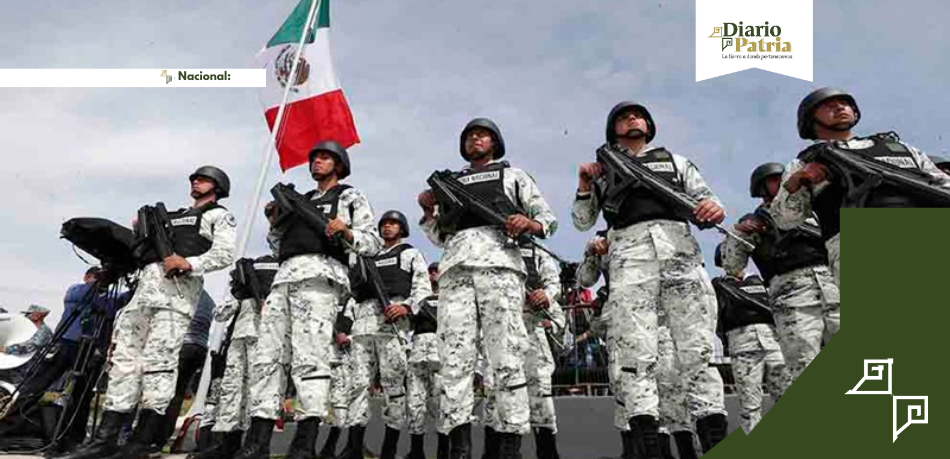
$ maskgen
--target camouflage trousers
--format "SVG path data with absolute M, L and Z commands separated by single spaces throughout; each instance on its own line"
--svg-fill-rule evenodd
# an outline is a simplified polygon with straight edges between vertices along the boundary
M 840 287 L 840 233 L 826 242 L 826 248 L 828 252 L 829 262 L 835 284 Z
M 297 390 L 297 418 L 326 418 L 329 413 L 330 401 L 329 396 L 331 376 L 330 361 L 334 353 L 333 326 L 344 288 L 323 278 L 309 278 L 300 281 L 277 284 L 273 288 L 261 313 L 259 338 L 257 348 L 250 360 L 250 372 L 258 377 L 251 382 L 251 402 L 250 413 L 252 417 L 275 419 L 279 417 L 287 383 L 286 365 L 289 359 L 290 375 Z
M 770 281 L 770 300 L 775 310 L 773 314 L 778 338 L 792 382 L 800 375 L 820 351 L 824 343 L 828 342 L 840 328 L 840 293 L 827 266 L 795 270 L 788 273 L 776 276 Z
M 767 324 L 754 324 L 728 331 L 729 352 L 740 405 L 740 424 L 746 434 L 752 431 L 762 418 L 763 382 L 766 386 L 769 394 L 776 400 L 784 393 L 789 383 L 789 376 L 781 350 L 771 325 Z
M 249 357 L 254 354 L 257 343 L 257 338 L 238 338 L 232 340 L 227 352 L 225 372 L 218 384 L 218 400 L 214 412 L 215 423 L 212 429 L 215 432 L 229 432 L 239 430 L 245 430 L 249 427 L 248 408 L 250 382 L 258 378 L 250 372 Z
M 659 416 L 658 372 L 659 358 L 658 311 L 664 313 L 673 343 L 676 382 L 670 383 L 671 387 L 679 386 L 685 400 L 687 411 L 693 419 L 723 412 L 722 380 L 715 369 L 708 366 L 711 355 L 717 303 L 708 275 L 702 266 L 697 243 L 686 233 L 675 247 L 662 247 L 664 256 L 660 259 L 661 247 L 649 237 L 631 244 L 627 241 L 614 241 L 609 255 L 610 291 L 604 314 L 607 318 L 607 337 L 610 378 L 613 382 L 618 403 L 624 407 L 628 419 L 640 415 Z M 688 244 L 689 250 L 680 250 L 679 245 Z
M 529 343 L 528 351 L 525 355 L 525 371 L 528 385 L 529 403 L 529 420 L 531 428 L 546 428 L 557 432 L 557 422 L 553 397 L 552 378 L 555 368 L 554 358 L 544 329 L 540 327 L 529 329 L 528 339 Z
M 331 379 L 330 396 L 332 408 L 332 418 L 329 423 L 335 427 L 346 428 L 349 417 L 349 408 L 353 392 L 351 387 L 353 367 L 350 347 L 344 349 L 336 348 L 334 361 L 331 361 L 332 374 Z
M 408 369 L 406 349 L 400 338 L 395 334 L 379 334 L 352 336 L 350 351 L 352 360 L 350 390 L 351 395 L 346 426 L 366 426 L 370 419 L 369 392 L 378 371 L 385 401 L 381 416 L 384 423 L 394 429 L 401 430 L 405 424 L 406 412 L 406 394 L 405 383 Z
M 409 368 L 406 388 L 408 411 L 408 430 L 411 435 L 425 434 L 428 422 L 440 420 L 439 409 L 439 400 L 441 389 L 439 378 L 440 365 L 438 359 L 438 342 L 436 333 L 414 334 L 409 360 Z
M 441 379 L 444 387 L 440 405 L 443 415 L 439 432 L 448 434 L 454 427 L 471 422 L 474 405 L 473 381 L 480 329 L 485 343 L 485 355 L 492 372 L 498 418 L 493 427 L 497 432 L 526 434 L 530 430 L 528 393 L 524 367 L 524 355 L 528 348 L 526 331 L 522 317 L 522 307 L 524 299 L 524 276 L 518 272 L 502 268 L 482 268 L 454 267 L 440 276 L 440 309 L 438 317 L 438 333 L 440 344 Z

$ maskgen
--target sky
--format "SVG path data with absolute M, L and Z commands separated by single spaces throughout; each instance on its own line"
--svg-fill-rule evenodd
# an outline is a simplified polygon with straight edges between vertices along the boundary
M 787 162 L 807 144 L 797 136 L 795 114 L 800 99 L 819 86 L 840 86 L 855 94 L 862 113 L 858 134 L 896 130 L 904 140 L 931 154 L 946 154 L 945 126 L 950 125 L 946 77 L 950 72 L 950 35 L 944 23 L 950 12 L 946 2 L 915 0 L 888 2 L 847 0 L 814 3 L 814 82 L 800 80 L 755 69 L 695 83 L 694 1 L 485 1 L 477 2 L 332 0 L 331 35 L 336 71 L 352 108 L 362 143 L 352 148 L 353 174 L 347 182 L 366 191 L 378 216 L 387 209 L 402 209 L 414 223 L 422 214 L 414 199 L 433 170 L 461 168 L 457 135 L 468 120 L 482 115 L 494 119 L 503 131 L 511 164 L 531 173 L 560 220 L 560 229 L 547 245 L 575 261 L 594 232 L 578 233 L 569 220 L 579 163 L 592 161 L 603 136 L 606 113 L 619 100 L 638 100 L 651 110 L 658 130 L 654 143 L 691 159 L 726 206 L 728 223 L 756 206 L 748 192 L 749 175 L 756 165 L 769 161 Z M 0 209 L 0 306 L 17 311 L 35 302 L 54 309 L 49 321 L 57 321 L 66 287 L 79 281 L 87 266 L 59 236 L 60 224 L 76 216 L 104 217 L 128 225 L 139 206 L 163 200 L 171 209 L 189 204 L 187 176 L 198 166 L 213 163 L 230 173 L 232 197 L 224 201 L 242 226 L 268 138 L 257 88 L 0 89 L 0 194 L 5 200 Z M 0 3 L 0 52 L 3 68 L 256 68 L 254 56 L 294 7 L 297 0 L 247 1 L 134 1 L 62 2 L 38 0 Z M 267 189 L 279 180 L 313 186 L 303 167 L 281 175 L 275 163 L 269 171 Z M 722 236 L 714 231 L 696 231 L 712 275 L 712 252 Z M 265 227 L 260 217 L 252 235 L 248 255 L 265 253 Z M 439 254 L 414 225 L 409 241 L 433 260 Z M 207 276 L 207 289 L 218 299 L 226 291 L 226 272 Z

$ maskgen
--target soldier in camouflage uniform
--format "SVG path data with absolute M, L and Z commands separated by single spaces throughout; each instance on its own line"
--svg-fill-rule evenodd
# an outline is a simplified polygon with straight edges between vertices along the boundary
M 658 347 L 657 388 L 659 399 L 659 439 L 661 456 L 665 458 L 671 457 L 670 435 L 676 441 L 680 459 L 692 459 L 696 457 L 689 409 L 683 385 L 678 383 L 680 379 L 675 363 L 675 347 L 663 313 L 658 316 Z M 602 307 L 609 297 L 609 277 L 604 255 L 608 252 L 607 230 L 598 232 L 587 244 L 584 258 L 578 269 L 577 280 L 582 287 L 593 287 L 603 273 L 606 285 L 598 292 L 598 300 Z M 622 459 L 636 458 L 636 440 L 628 422 L 629 417 L 622 400 L 618 396 L 615 411 L 615 427 L 621 431 L 622 447 Z M 607 320 L 601 308 L 591 321 L 591 329 L 580 337 L 578 341 L 607 336 Z M 719 403 L 714 407 L 724 412 L 724 402 L 721 383 L 711 374 L 703 380 L 711 387 L 703 391 L 714 395 L 706 397 Z M 610 380 L 612 394 L 620 394 L 615 382 L 623 377 L 615 359 L 611 359 Z M 718 371 L 714 368 L 708 367 L 707 371 Z
M 721 391 L 721 377 L 709 369 L 716 315 L 715 296 L 704 268 L 698 244 L 691 234 L 689 224 L 664 200 L 645 187 L 628 190 L 616 213 L 605 210 L 604 215 L 610 229 L 607 236 L 610 243 L 606 258 L 610 280 L 609 297 L 604 313 L 608 320 L 608 351 L 613 368 L 617 368 L 617 395 L 626 408 L 631 426 L 647 458 L 659 457 L 661 453 L 658 435 L 659 398 L 657 391 L 658 335 L 658 312 L 664 312 L 676 349 L 675 362 L 687 395 L 691 415 L 695 418 L 704 449 L 708 450 L 726 435 L 726 420 L 717 399 Z M 606 140 L 649 169 L 662 180 L 699 202 L 694 211 L 695 221 L 709 224 L 721 222 L 726 214 L 692 162 L 661 147 L 646 148 L 657 132 L 651 115 L 644 106 L 624 101 L 613 108 L 607 118 Z M 571 215 L 576 228 L 584 232 L 594 226 L 609 191 L 601 179 L 604 169 L 600 163 L 587 163 L 580 166 L 578 190 Z
M 343 428 L 346 428 L 352 391 L 353 360 L 350 350 L 353 321 L 351 314 L 357 303 L 350 297 L 347 302 L 340 305 L 334 326 L 334 331 L 336 347 L 334 358 L 331 362 L 332 371 L 331 384 L 332 421 L 331 428 L 317 459 L 336 459 L 336 446 Z
M 141 254 L 142 267 L 138 273 L 138 285 L 130 301 L 120 312 L 115 322 L 109 384 L 105 399 L 103 418 L 90 442 L 66 457 L 70 459 L 103 458 L 117 453 L 132 456 L 146 452 L 153 442 L 163 440 L 164 412 L 174 396 L 177 374 L 179 352 L 203 287 L 203 275 L 226 267 L 232 264 L 236 222 L 229 211 L 216 202 L 228 196 L 230 188 L 229 179 L 223 171 L 213 166 L 205 166 L 196 170 L 189 178 L 193 203 L 190 208 L 169 213 L 174 254 L 162 259 L 153 251 Z M 120 453 L 117 442 L 121 427 L 130 422 L 137 405 L 141 409 L 140 422 L 145 423 L 139 441 L 126 443 Z M 171 273 L 180 273 L 172 281 Z
M 348 250 L 367 256 L 375 256 L 380 246 L 372 209 L 366 195 L 358 189 L 338 182 L 351 174 L 347 151 L 334 141 L 325 141 L 317 144 L 309 154 L 311 176 L 317 181 L 317 188 L 303 195 L 315 209 L 323 213 L 329 221 L 322 235 L 293 211 L 276 217 L 268 239 L 281 264 L 260 318 L 260 335 L 256 352 L 251 357 L 251 372 L 259 376 L 251 385 L 251 424 L 243 449 L 234 457 L 242 459 L 267 459 L 275 420 L 279 417 L 287 383 L 285 367 L 280 360 L 285 335 L 290 333 L 291 353 L 290 376 L 297 391 L 297 429 L 287 457 L 293 459 L 315 457 L 315 442 L 320 421 L 330 414 L 330 382 L 332 370 L 330 362 L 334 353 L 333 328 L 338 307 L 350 290 L 347 266 Z M 278 209 L 269 204 L 267 214 Z
M 800 153 L 798 158 L 788 163 L 782 178 L 782 185 L 769 209 L 779 227 L 785 230 L 793 229 L 816 213 L 821 227 L 822 237 L 829 255 L 829 264 L 836 282 L 840 287 L 840 209 L 849 190 L 826 166 L 817 162 L 805 162 L 800 159 L 813 149 L 831 147 L 843 152 L 872 158 L 905 169 L 921 172 L 930 176 L 932 185 L 950 189 L 950 177 L 944 173 L 921 151 L 901 141 L 894 132 L 862 138 L 852 135 L 852 129 L 859 122 L 861 114 L 854 97 L 843 90 L 827 87 L 816 90 L 804 98 L 798 108 L 798 131 L 801 138 L 814 140 L 815 144 Z M 871 188 L 861 207 L 927 207 L 925 203 L 894 187 L 883 185 Z
M 437 325 L 439 297 L 438 280 L 439 263 L 431 263 L 427 269 L 433 294 L 422 301 L 413 317 L 413 332 L 409 360 L 409 372 L 407 381 L 408 425 L 411 438 L 411 446 L 407 459 L 425 459 L 424 438 L 429 420 L 439 420 L 439 395 L 441 391 L 439 380 L 440 365 L 438 351 Z M 447 459 L 448 437 L 439 433 L 438 454 L 439 459 Z
M 827 265 L 828 253 L 820 235 L 819 223 L 814 217 L 806 220 L 794 229 L 784 230 L 777 225 L 771 205 L 779 189 L 784 167 L 777 163 L 766 163 L 756 168 L 750 179 L 750 195 L 763 199 L 762 203 L 753 214 L 745 215 L 734 228 L 735 232 L 755 246 L 754 252 L 731 238 L 722 243 L 723 269 L 734 277 L 738 277 L 745 269 L 751 256 L 769 291 L 769 301 L 774 310 L 773 316 L 779 341 L 792 383 L 821 350 L 822 345 L 833 337 L 840 327 L 840 300 L 839 289 Z
M 504 142 L 498 127 L 490 120 L 479 118 L 469 122 L 460 135 L 460 153 L 470 165 L 456 176 L 467 188 L 491 202 L 506 201 L 525 212 L 508 216 L 505 228 L 495 227 L 469 211 L 449 212 L 450 203 L 437 203 L 435 194 L 428 190 L 419 195 L 419 202 L 424 212 L 422 227 L 432 242 L 445 249 L 440 266 L 441 308 L 438 327 L 442 381 L 445 393 L 440 403 L 443 413 L 441 432 L 450 434 L 453 458 L 467 457 L 471 449 L 471 427 L 474 398 L 472 383 L 475 368 L 476 342 L 480 329 L 491 346 L 486 346 L 486 356 L 492 369 L 499 417 L 495 430 L 499 432 L 500 458 L 519 457 L 521 438 L 530 428 L 528 395 L 523 356 L 527 348 L 527 333 L 521 316 L 524 299 L 525 268 L 517 246 L 510 244 L 509 237 L 527 234 L 544 238 L 553 234 L 556 229 L 556 219 L 533 179 L 524 172 L 500 160 L 505 154 Z
M 213 412 L 208 415 L 214 422 L 210 430 L 213 436 L 211 447 L 190 455 L 188 459 L 229 459 L 240 447 L 244 432 L 249 426 L 248 410 L 250 382 L 256 380 L 257 376 L 250 372 L 249 357 L 254 354 L 257 345 L 260 314 L 264 299 L 269 294 L 273 280 L 279 266 L 276 259 L 268 254 L 253 260 L 241 259 L 238 263 L 251 261 L 258 290 L 254 292 L 248 284 L 248 280 L 240 278 L 236 269 L 231 272 L 231 298 L 216 308 L 214 319 L 219 323 L 227 323 L 233 319 L 223 343 L 224 365 L 223 373 L 216 383 L 215 393 L 217 400 Z M 212 365 L 219 365 L 220 356 L 214 356 Z M 213 375 L 218 372 L 213 368 Z
M 712 282 L 716 290 L 719 307 L 719 327 L 727 343 L 740 404 L 740 425 L 748 435 L 762 418 L 762 385 L 766 384 L 772 397 L 776 400 L 783 394 L 789 383 L 789 377 L 780 346 L 775 337 L 774 327 L 767 289 L 759 275 L 746 276 L 740 271 L 736 276 L 728 274 L 714 278 Z M 721 245 L 716 250 L 715 263 L 717 267 L 722 267 Z
M 364 261 L 375 264 L 391 304 L 381 305 L 364 274 L 355 273 L 351 277 L 355 304 L 351 351 L 353 366 L 351 389 L 355 397 L 351 402 L 347 422 L 349 430 L 348 444 L 341 457 L 345 459 L 362 459 L 363 433 L 370 417 L 369 392 L 375 372 L 379 372 L 385 402 L 382 415 L 386 428 L 380 459 L 394 459 L 399 437 L 406 420 L 406 393 L 405 382 L 408 370 L 406 336 L 411 325 L 409 320 L 432 292 L 427 273 L 427 264 L 421 252 L 402 240 L 409 236 L 408 223 L 403 213 L 392 210 L 383 214 L 377 227 L 383 240 L 383 248 L 376 257 Z

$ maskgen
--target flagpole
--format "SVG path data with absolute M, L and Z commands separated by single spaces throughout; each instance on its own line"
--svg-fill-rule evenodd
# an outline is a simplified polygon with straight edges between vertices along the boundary
M 316 15 L 322 0 L 312 0 L 311 5 L 294 58 L 281 103 L 278 109 L 274 124 L 251 200 L 247 208 L 246 219 L 236 250 L 236 259 L 244 257 L 253 227 L 258 214 L 258 209 L 269 168 L 272 162 L 277 143 L 281 130 L 281 124 L 291 86 L 296 82 L 298 65 L 305 41 L 314 23 Z M 185 417 L 190 418 L 203 413 L 211 378 L 211 359 L 209 354 L 203 366 L 202 375 L 195 399 Z M 209 340 L 215 333 L 214 329 L 209 335 Z M 219 325 L 216 321 L 211 325 Z

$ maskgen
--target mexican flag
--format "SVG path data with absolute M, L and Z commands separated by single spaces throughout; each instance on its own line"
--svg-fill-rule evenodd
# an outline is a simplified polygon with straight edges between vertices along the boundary
M 261 95 L 269 128 L 273 131 L 279 107 L 288 83 L 291 87 L 283 114 L 276 144 L 282 171 L 307 162 L 309 151 L 319 141 L 334 140 L 347 148 L 359 142 L 353 118 L 333 68 L 329 39 L 329 0 L 301 0 L 291 14 L 258 55 L 267 71 L 267 84 Z M 289 81 L 295 55 L 313 3 L 318 2 L 316 17 L 304 43 L 294 81 Z

